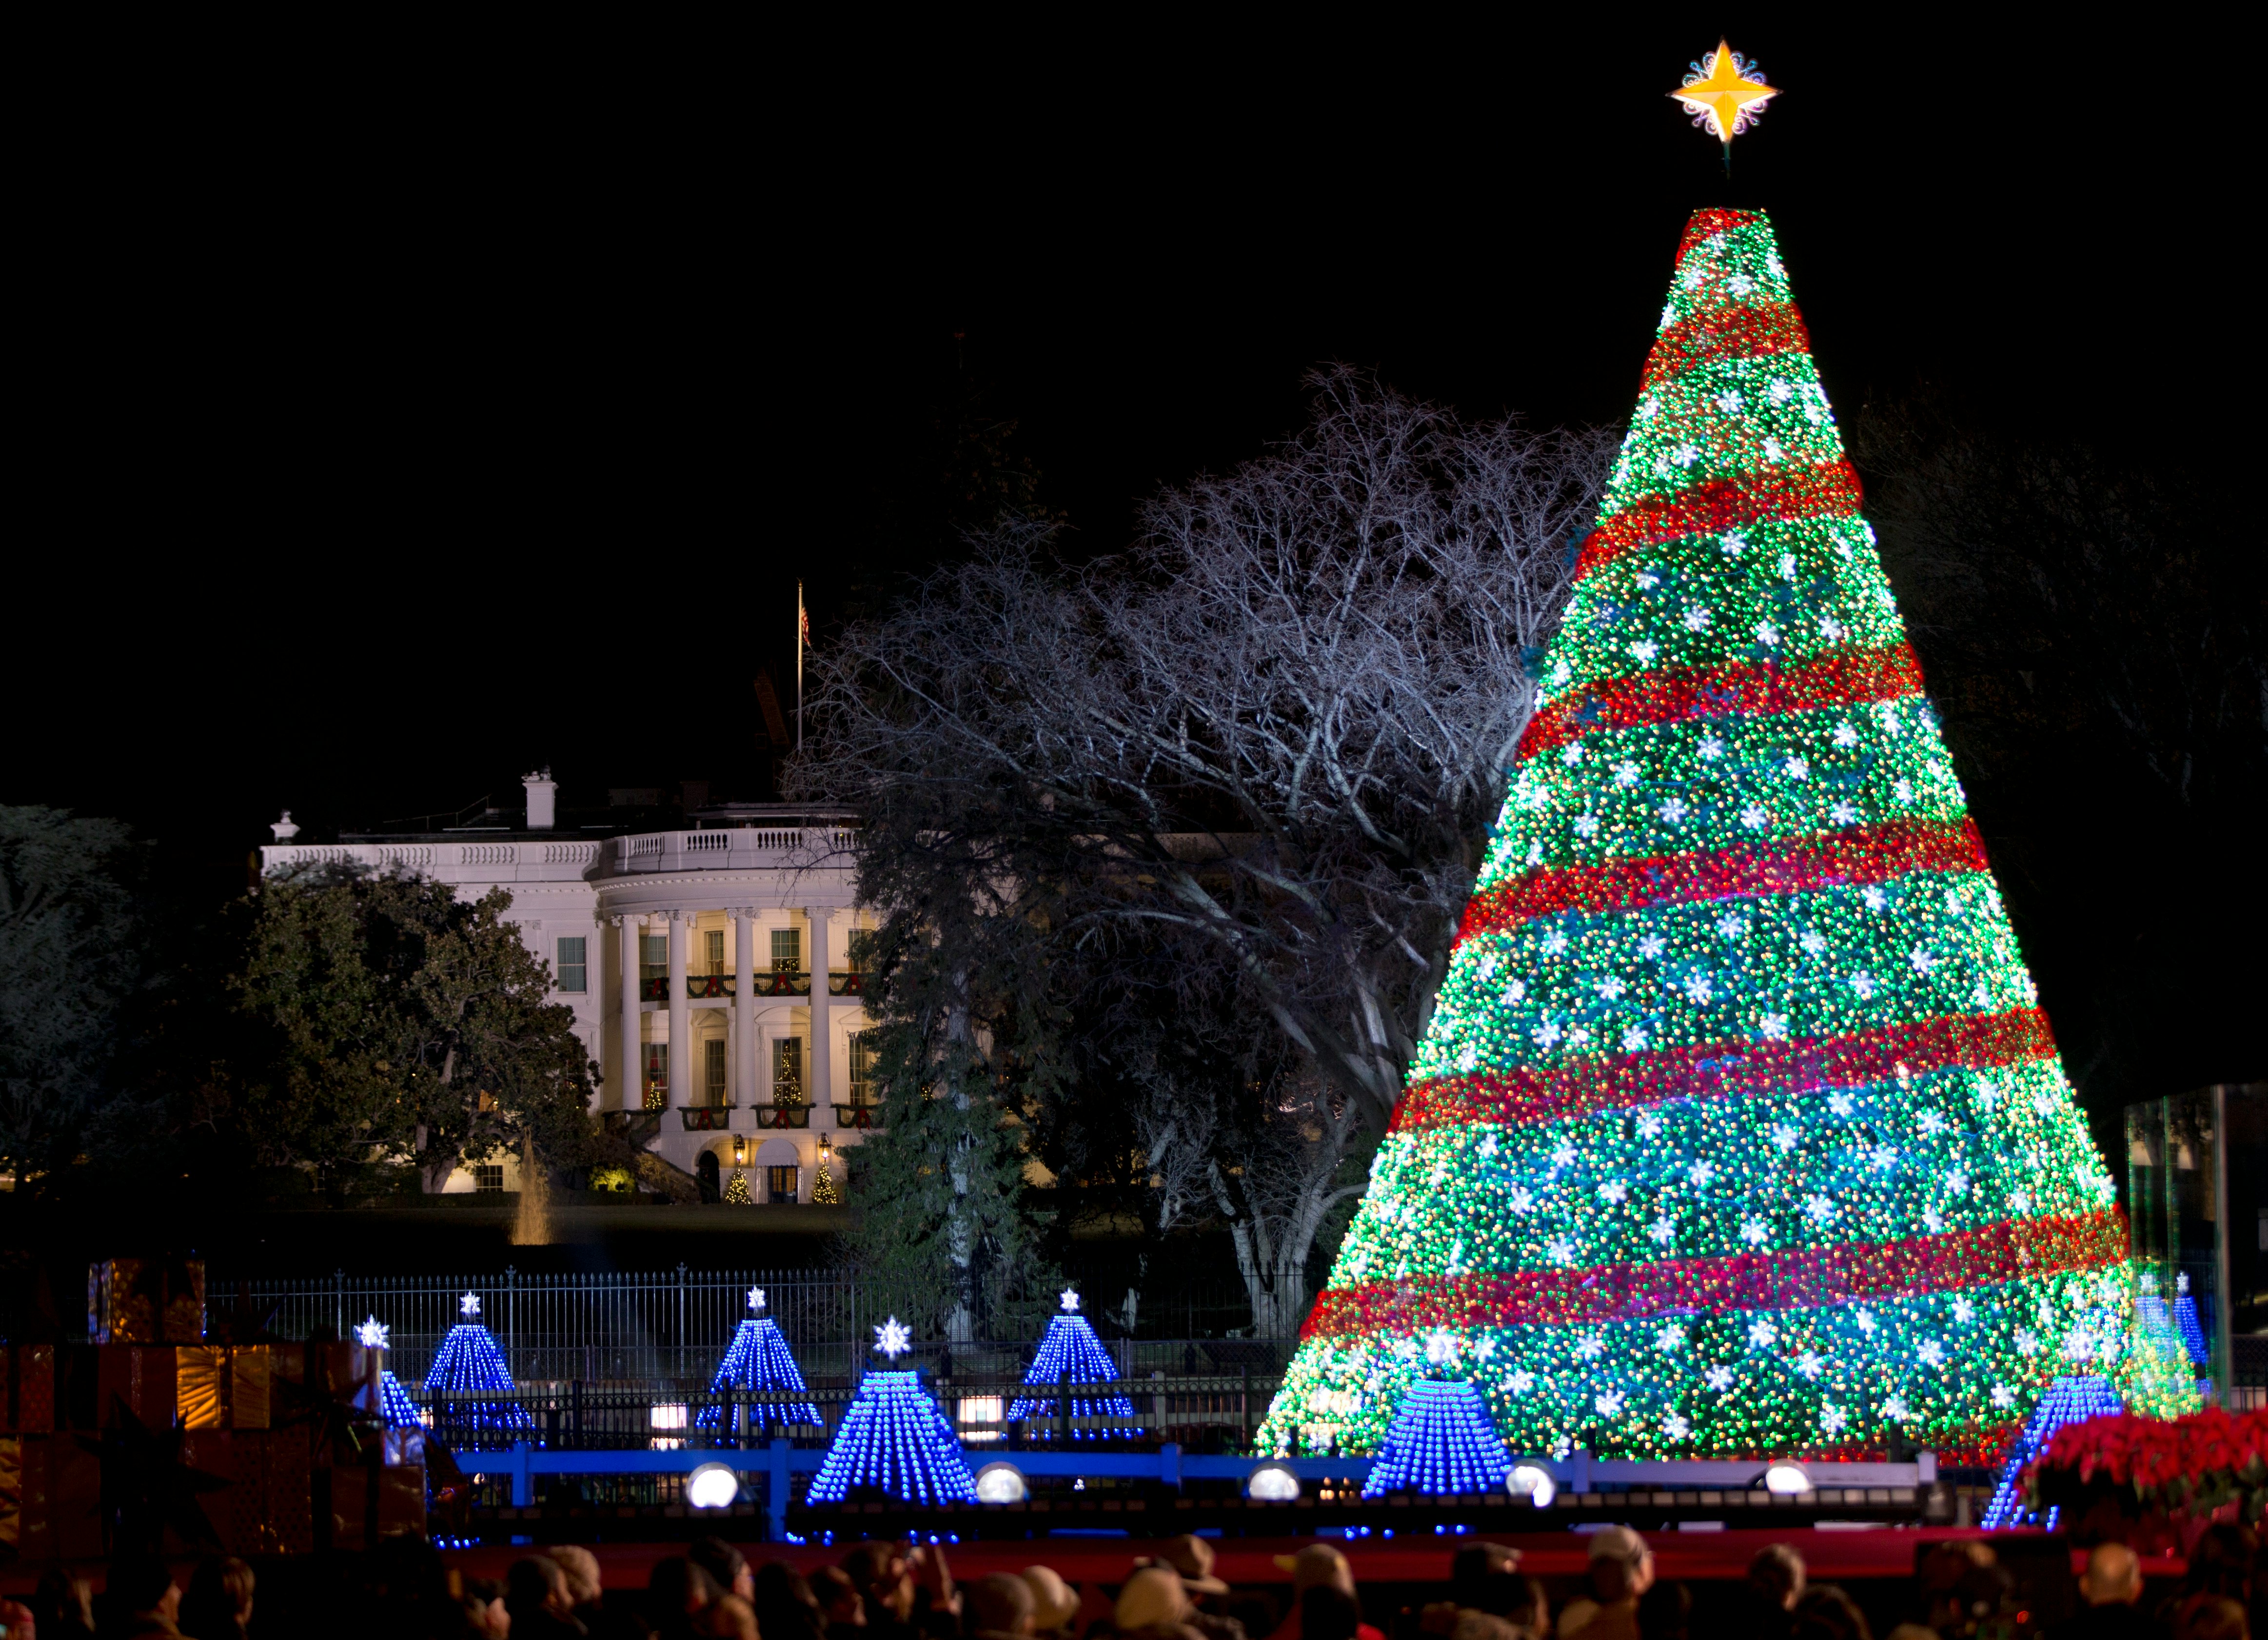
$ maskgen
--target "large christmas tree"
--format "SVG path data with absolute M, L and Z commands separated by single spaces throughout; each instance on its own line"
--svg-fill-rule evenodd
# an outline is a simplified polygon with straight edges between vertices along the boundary
M 1590 536 L 1440 998 L 1359 1210 L 1260 1438 L 1265 1449 L 1373 1451 L 1410 1384 L 1429 1372 L 1475 1382 L 1514 1453 L 1588 1449 L 1626 1456 L 1870 1455 L 1898 1445 L 1987 1458 L 2058 1373 L 2111 1373 L 2132 1405 L 2169 1405 L 2185 1392 L 2169 1362 L 2133 1353 L 2126 1228 L 2064 1074 L 1898 615 L 1766 217 L 1717 209 L 1691 218 L 1629 433 Z

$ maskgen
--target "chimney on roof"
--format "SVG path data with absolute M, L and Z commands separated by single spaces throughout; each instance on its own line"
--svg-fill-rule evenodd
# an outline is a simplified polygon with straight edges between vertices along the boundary
M 271 828 L 276 842 L 279 844 L 288 842 L 298 835 L 299 828 L 292 820 L 291 811 L 285 809 L 281 812 L 279 821 L 271 823 Z
M 550 829 L 556 827 L 556 785 L 548 766 L 523 776 L 523 783 L 526 792 L 526 825 L 528 829 Z

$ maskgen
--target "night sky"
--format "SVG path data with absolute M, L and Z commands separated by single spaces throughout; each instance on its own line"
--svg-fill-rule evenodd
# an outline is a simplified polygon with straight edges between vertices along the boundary
M 1771 208 L 1828 386 L 1841 410 L 1933 382 L 2019 429 L 2075 431 L 2153 460 L 2210 467 L 2251 435 L 2243 395 L 2259 364 L 2236 246 L 2257 205 L 2236 42 L 2220 34 L 1823 32 L 1813 10 L 1652 20 L 1617 12 L 1591 37 L 1305 13 L 1267 40 L 1219 37 L 1216 24 L 1112 21 L 1076 35 L 959 36 L 836 47 L 683 40 L 563 76 L 468 65 L 424 92 L 331 107 L 317 88 L 256 107 L 217 102 L 160 144 L 93 145 L 45 196 L 46 231 L 18 238 L 30 434 L 20 457 L 14 641 L 20 712 L 0 776 L 0 798 L 122 815 L 158 842 L 174 878 L 228 892 L 280 805 L 321 830 L 464 805 L 549 761 L 574 799 L 693 778 L 751 796 L 762 780 L 753 673 L 788 672 L 795 578 L 806 577 L 822 637 L 854 582 L 921 569 L 935 550 L 881 513 L 956 382 L 976 383 L 1084 553 L 1118 546 L 1144 492 L 1247 458 L 1299 423 L 1305 369 L 1341 359 L 1471 414 L 1604 422 L 1627 414 L 1685 215 L 1704 203 Z M 1717 147 L 1663 95 L 1722 27 L 1784 92 L 1721 178 Z

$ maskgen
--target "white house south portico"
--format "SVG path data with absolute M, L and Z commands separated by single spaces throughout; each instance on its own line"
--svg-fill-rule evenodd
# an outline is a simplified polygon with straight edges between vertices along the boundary
M 719 1176 L 740 1167 L 757 1202 L 810 1200 L 821 1166 L 843 1174 L 833 1151 L 873 1126 L 876 1114 L 864 1046 L 862 936 L 873 923 L 853 901 L 852 833 L 838 816 L 747 805 L 696 811 L 688 826 L 662 831 L 553 827 L 555 790 L 547 774 L 527 777 L 526 825 L 512 831 L 490 824 L 321 844 L 291 843 L 288 817 L 262 854 L 265 874 L 328 863 L 420 872 L 472 899 L 500 886 L 513 896 L 508 916 L 530 949 L 551 965 L 555 1000 L 573 1009 L 577 1032 L 602 1070 L 597 1109 L 627 1114 L 635 1129 L 659 1124 L 647 1148 L 712 1191 Z M 517 1166 L 475 1178 L 460 1170 L 448 1189 L 507 1188 Z

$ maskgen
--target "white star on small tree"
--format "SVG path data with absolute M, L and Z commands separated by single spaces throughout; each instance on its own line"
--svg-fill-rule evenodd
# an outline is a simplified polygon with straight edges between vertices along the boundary
M 459 1303 L 461 1314 L 468 1318 L 477 1316 L 481 1312 L 481 1300 L 475 1293 L 468 1291 L 460 1297 Z
M 365 1349 L 384 1350 L 390 1348 L 388 1325 L 379 1322 L 373 1314 L 355 1328 L 357 1341 Z
M 760 1313 L 766 1307 L 767 1297 L 764 1290 L 760 1286 L 753 1286 L 747 1291 L 747 1306 L 751 1311 Z
M 884 1324 L 873 1327 L 878 1341 L 874 1349 L 894 1361 L 910 1349 L 911 1338 L 908 1328 L 892 1314 Z
M 1080 1300 L 1079 1294 L 1073 1289 L 1067 1287 L 1059 1295 L 1061 1309 L 1067 1313 L 1075 1313 L 1079 1310 Z

